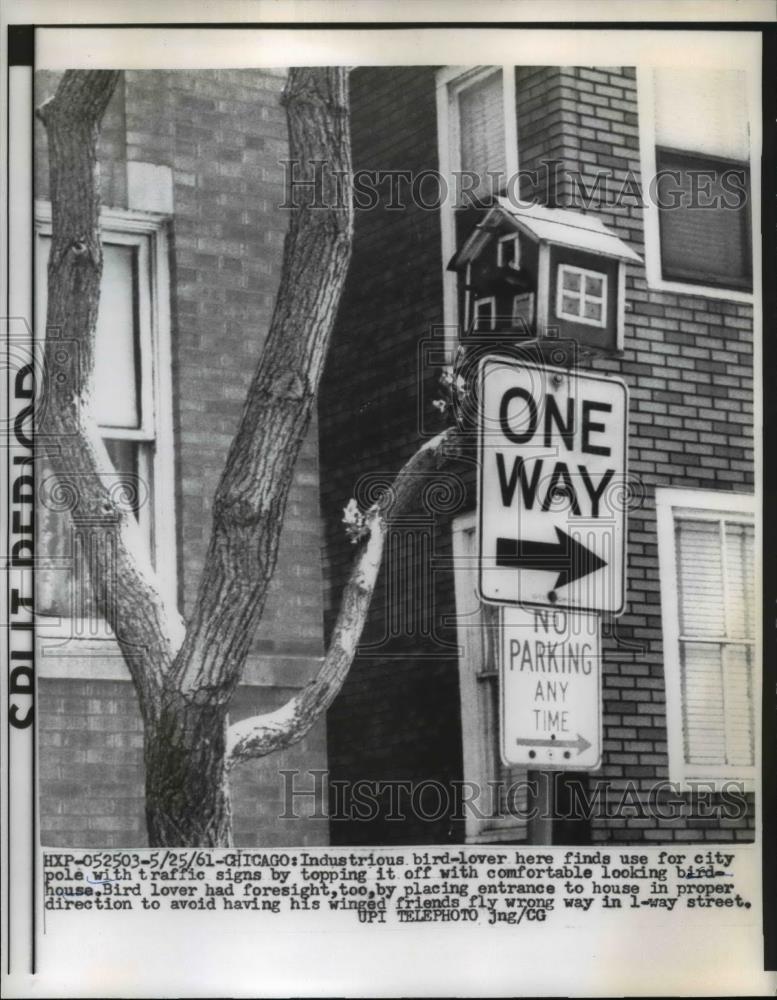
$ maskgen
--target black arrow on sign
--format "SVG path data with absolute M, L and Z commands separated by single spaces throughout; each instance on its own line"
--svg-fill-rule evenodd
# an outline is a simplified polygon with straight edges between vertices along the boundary
M 541 570 L 557 570 L 558 574 L 555 589 L 563 587 L 574 581 L 600 569 L 606 565 L 606 561 L 560 528 L 555 526 L 558 542 L 540 542 L 498 537 L 496 541 L 496 566 Z
M 516 738 L 514 742 L 518 745 L 553 747 L 567 747 L 576 748 L 578 755 L 592 746 L 592 743 L 578 733 L 576 739 L 572 740 L 540 739 L 528 739 Z

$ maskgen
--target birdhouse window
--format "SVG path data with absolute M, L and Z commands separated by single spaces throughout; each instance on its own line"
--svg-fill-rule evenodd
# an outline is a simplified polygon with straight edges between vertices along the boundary
M 558 317 L 597 327 L 606 327 L 607 278 L 605 274 L 568 265 L 560 264 L 558 274 L 556 311 Z
M 528 334 L 531 330 L 534 323 L 535 301 L 534 293 L 522 293 L 513 297 L 512 310 L 512 326 L 516 329 L 522 329 Z
M 521 266 L 520 259 L 520 243 L 518 235 L 512 234 L 500 237 L 497 246 L 497 266 L 501 268 L 509 267 L 519 271 Z
M 476 299 L 474 305 L 474 329 L 477 331 L 490 331 L 495 329 L 496 321 L 496 301 L 495 297 L 488 297 Z

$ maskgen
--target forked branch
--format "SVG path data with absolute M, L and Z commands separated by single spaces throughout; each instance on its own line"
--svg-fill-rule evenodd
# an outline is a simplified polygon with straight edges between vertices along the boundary
M 381 564 L 385 537 L 390 525 L 417 505 L 421 492 L 428 486 L 430 477 L 448 461 L 458 435 L 456 428 L 449 428 L 423 445 L 398 473 L 390 489 L 365 514 L 366 536 L 359 544 L 349 578 L 344 590 L 338 615 L 323 665 L 318 675 L 284 706 L 273 712 L 236 723 L 229 728 L 227 736 L 227 751 L 229 766 L 285 748 L 301 740 L 331 704 L 340 690 L 351 667 L 364 626 Z

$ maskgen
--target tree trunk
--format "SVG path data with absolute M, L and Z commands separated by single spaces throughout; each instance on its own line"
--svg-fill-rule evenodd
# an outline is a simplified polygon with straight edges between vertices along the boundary
M 144 745 L 146 814 L 148 838 L 152 846 L 181 847 L 232 846 L 232 821 L 225 751 L 225 718 L 222 708 L 177 695 L 168 695 L 155 721 L 145 724 Z
M 273 576 L 287 499 L 300 446 L 308 429 L 350 259 L 353 212 L 350 184 L 351 173 L 347 69 L 340 67 L 291 69 L 284 94 L 289 132 L 289 153 L 297 178 L 309 186 L 294 188 L 289 232 L 285 241 L 281 281 L 268 335 L 215 496 L 212 532 L 195 605 L 183 645 L 172 667 L 176 689 L 188 692 L 207 689 L 213 701 L 227 706 L 241 676 L 249 646 L 262 615 L 268 587 Z
M 107 71 L 66 72 L 54 96 L 37 111 L 47 130 L 52 204 L 52 240 L 48 266 L 48 298 L 45 352 L 46 378 L 37 439 L 45 446 L 60 486 L 69 494 L 71 520 L 94 531 L 94 544 L 88 546 L 90 580 L 98 608 L 108 621 L 117 623 L 117 638 L 137 691 L 143 718 L 153 717 L 165 676 L 182 638 L 183 626 L 176 612 L 164 606 L 152 567 L 143 555 L 143 544 L 136 519 L 122 502 L 104 472 L 112 466 L 92 413 L 92 387 L 94 367 L 94 339 L 99 303 L 102 257 L 99 222 L 99 174 L 97 144 L 100 123 L 117 81 L 118 73 Z M 113 567 L 106 556 L 111 550 Z
M 148 841 L 154 847 L 230 846 L 233 841 L 227 771 L 232 764 L 283 749 L 303 738 L 336 696 L 353 662 L 379 569 L 387 523 L 417 500 L 419 486 L 444 460 L 451 436 L 448 432 L 425 444 L 399 473 L 392 490 L 364 514 L 352 572 L 321 674 L 279 710 L 227 728 L 227 714 L 273 575 L 287 498 L 299 449 L 308 428 L 348 266 L 353 218 L 346 68 L 291 69 L 285 94 L 290 144 L 299 189 L 285 245 L 281 283 L 268 335 L 215 498 L 213 528 L 193 613 L 185 628 L 175 609 L 165 608 L 152 568 L 143 556 L 138 524 L 132 514 L 118 505 L 102 474 L 111 464 L 91 412 L 95 333 L 102 262 L 99 226 L 97 137 L 118 73 L 102 71 L 67 71 L 54 97 L 38 111 L 48 133 L 52 204 L 52 227 L 46 343 L 48 371 L 64 347 L 74 352 L 69 376 L 50 380 L 40 428 L 57 475 L 75 496 L 72 516 L 95 526 L 101 543 L 93 545 L 88 572 L 97 602 L 109 621 L 117 623 L 117 637 L 137 691 L 143 721 Z M 112 548 L 114 574 L 103 555 Z

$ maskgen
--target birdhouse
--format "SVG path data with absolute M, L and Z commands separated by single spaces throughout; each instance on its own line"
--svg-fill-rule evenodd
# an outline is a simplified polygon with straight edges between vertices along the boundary
M 596 349 L 613 350 L 622 348 L 625 299 L 625 262 L 641 263 L 641 258 L 597 218 L 576 212 L 498 198 L 449 263 L 449 268 L 459 274 L 459 308 L 469 337 L 496 335 L 501 341 L 514 334 L 516 338 L 543 338 L 550 333 Z

